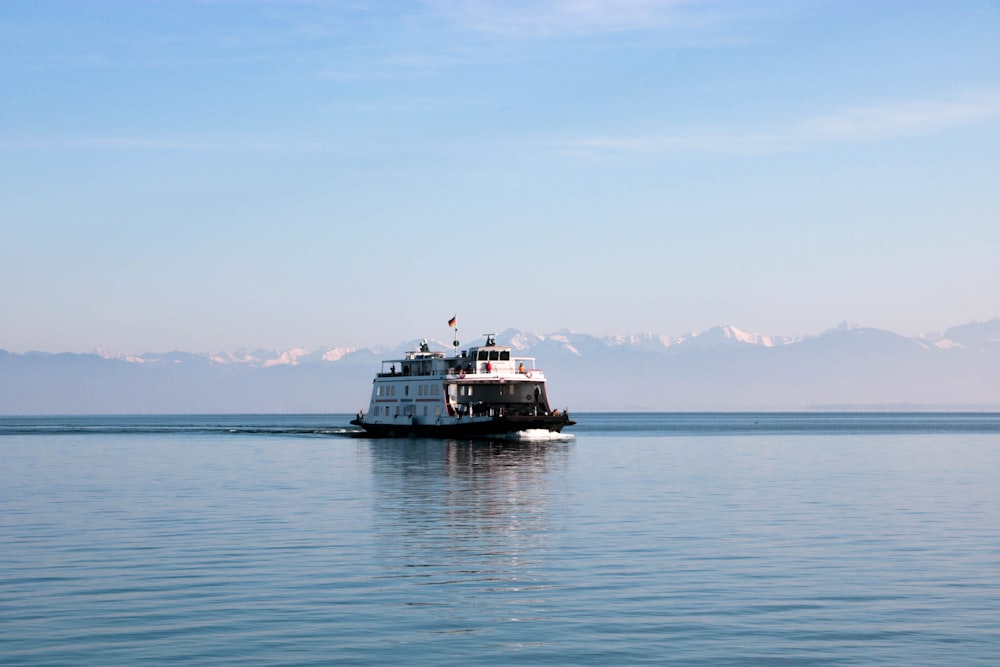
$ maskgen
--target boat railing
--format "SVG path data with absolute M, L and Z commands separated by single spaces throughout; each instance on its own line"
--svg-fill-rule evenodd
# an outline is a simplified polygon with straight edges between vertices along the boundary
M 376 376 L 380 378 L 388 378 L 445 376 L 450 378 L 474 375 L 480 377 L 517 377 L 524 376 L 528 378 L 543 379 L 544 375 L 540 368 L 534 367 L 534 358 L 516 358 L 510 362 L 476 362 L 468 361 L 449 365 L 439 364 L 415 363 L 408 360 L 399 360 L 395 362 L 387 362 Z
M 524 369 L 498 368 L 487 369 L 472 367 L 459 367 L 449 368 L 447 372 L 447 376 L 462 378 L 470 376 L 483 377 L 523 377 L 527 379 L 544 379 L 544 374 L 542 370 L 537 368 Z
M 382 378 L 427 377 L 444 375 L 450 378 L 471 376 L 484 377 L 518 377 L 523 376 L 528 379 L 544 379 L 544 372 L 538 368 L 533 368 L 521 370 L 506 368 L 502 369 L 494 368 L 488 370 L 471 367 L 454 366 L 446 369 L 435 369 L 425 370 L 421 369 L 380 371 L 375 376 Z
M 387 377 L 427 377 L 441 374 L 441 369 L 431 369 L 427 370 L 423 369 L 406 369 L 402 370 L 380 371 L 376 376 L 382 378 Z

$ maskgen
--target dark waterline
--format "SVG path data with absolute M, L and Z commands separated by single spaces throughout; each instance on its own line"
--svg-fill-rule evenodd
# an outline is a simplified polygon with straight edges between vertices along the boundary
M 994 665 L 1000 648 L 1000 414 L 579 414 L 571 438 L 548 441 L 381 440 L 347 437 L 349 415 L 301 415 L 0 418 L 0 665 L 186 664 L 697 665 Z
M 567 431 L 572 434 L 669 435 L 851 434 L 898 433 L 1000 433 L 1000 412 L 900 412 L 684 413 L 614 412 L 610 413 L 574 413 L 577 425 Z M 89 434 L 103 435 L 120 434 L 216 434 L 314 436 L 361 435 L 360 430 L 348 424 L 353 414 L 227 415 L 140 415 L 0 416 L 0 435 Z

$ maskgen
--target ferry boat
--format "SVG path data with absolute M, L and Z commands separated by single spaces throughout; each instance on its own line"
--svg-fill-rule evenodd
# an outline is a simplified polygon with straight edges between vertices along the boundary
M 374 380 L 368 413 L 360 411 L 350 423 L 363 429 L 369 435 L 383 437 L 409 436 L 428 437 L 476 437 L 536 430 L 557 432 L 575 423 L 565 411 L 551 410 L 547 394 L 544 373 L 536 367 L 534 358 L 517 356 L 510 346 L 496 345 L 495 334 L 486 334 L 486 343 L 458 353 L 458 342 L 452 357 L 441 351 L 431 351 L 425 339 L 417 350 L 406 352 L 404 358 L 384 360 Z

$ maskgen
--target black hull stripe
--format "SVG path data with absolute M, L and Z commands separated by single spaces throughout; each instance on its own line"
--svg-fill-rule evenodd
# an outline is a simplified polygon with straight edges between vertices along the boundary
M 354 425 L 363 428 L 366 435 L 377 437 L 420 437 L 443 438 L 469 437 L 508 434 L 526 430 L 546 430 L 558 433 L 565 427 L 576 423 L 564 417 L 538 417 L 514 418 L 509 417 L 497 418 L 487 421 L 458 423 L 445 425 L 433 424 L 367 424 L 357 419 L 350 421 Z

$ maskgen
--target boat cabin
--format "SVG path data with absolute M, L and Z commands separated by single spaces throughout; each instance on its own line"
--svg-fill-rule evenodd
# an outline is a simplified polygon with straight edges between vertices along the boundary
M 403 358 L 385 360 L 375 378 L 368 414 L 360 412 L 355 423 L 372 432 L 475 433 L 498 432 L 535 428 L 557 430 L 573 422 L 563 413 L 550 410 L 544 374 L 536 368 L 534 357 L 516 357 L 511 346 L 496 345 L 495 334 L 487 334 L 486 343 L 448 356 L 444 351 L 431 351 L 425 339 L 417 350 L 406 352 Z

